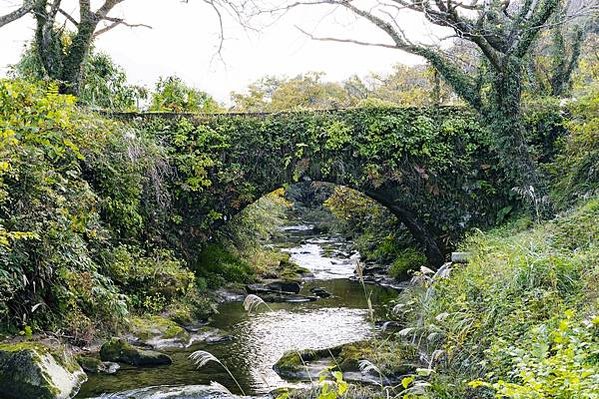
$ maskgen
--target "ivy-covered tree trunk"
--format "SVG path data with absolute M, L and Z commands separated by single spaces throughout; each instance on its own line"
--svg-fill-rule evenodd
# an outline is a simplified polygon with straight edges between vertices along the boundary
M 521 85 L 524 69 L 521 59 L 506 57 L 502 70 L 493 72 L 491 78 L 491 90 L 489 103 L 482 111 L 483 118 L 493 134 L 495 144 L 500 155 L 501 165 L 507 173 L 516 191 L 535 206 L 537 212 L 544 212 L 547 200 L 546 196 L 547 192 L 546 183 L 541 175 L 527 143 L 526 132 L 522 117 L 521 101 L 522 89 Z
M 91 14 L 86 21 L 82 21 L 79 25 L 79 30 L 69 48 L 68 54 L 64 57 L 63 67 L 60 80 L 62 82 L 61 87 L 62 92 L 68 94 L 79 95 L 83 72 L 83 65 L 89 53 L 97 23 Z
M 33 11 L 37 24 L 35 36 L 35 46 L 47 77 L 58 82 L 60 93 L 78 95 L 83 75 L 83 65 L 90 51 L 96 30 L 100 21 L 105 19 L 112 8 L 124 0 L 106 0 L 102 6 L 95 12 L 91 10 L 91 2 L 87 0 L 79 0 L 79 22 L 61 9 L 61 1 L 57 0 L 50 2 L 46 0 L 35 0 Z M 72 22 L 76 27 L 76 32 L 71 34 L 62 27 L 57 26 L 56 18 L 59 13 L 65 15 L 68 21 Z M 119 25 L 123 20 L 113 18 L 113 26 Z M 111 27 L 102 29 L 106 31 Z

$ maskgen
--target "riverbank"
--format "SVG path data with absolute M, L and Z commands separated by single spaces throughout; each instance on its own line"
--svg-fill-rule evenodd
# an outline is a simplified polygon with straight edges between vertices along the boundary
M 216 364 L 207 366 L 198 371 L 188 356 L 195 350 L 208 351 L 226 364 L 246 392 L 256 395 L 264 395 L 279 387 L 300 385 L 318 377 L 316 373 L 303 379 L 286 381 L 272 367 L 288 350 L 300 350 L 306 348 L 325 348 L 372 338 L 379 328 L 373 324 L 371 310 L 381 317 L 385 312 L 384 304 L 397 295 L 396 291 L 376 286 L 365 287 L 349 279 L 354 273 L 357 258 L 349 243 L 340 237 L 326 235 L 315 231 L 312 226 L 285 226 L 283 236 L 272 244 L 290 255 L 289 263 L 307 272 L 293 280 L 301 292 L 285 294 L 281 292 L 281 299 L 251 314 L 242 308 L 243 292 L 220 291 L 220 297 L 229 299 L 219 304 L 214 315 L 206 322 L 188 324 L 157 316 L 131 318 L 124 339 L 134 345 L 130 350 L 157 351 L 169 357 L 169 362 L 141 368 L 135 365 L 136 356 L 105 358 L 104 349 L 98 354 L 102 341 L 84 348 L 70 348 L 76 360 L 83 354 L 87 363 L 92 359 L 118 361 L 120 367 L 116 373 L 99 372 L 82 363 L 88 375 L 88 381 L 82 385 L 77 397 L 88 398 L 108 393 L 125 392 L 133 397 L 143 394 L 145 387 L 178 385 L 183 386 L 206 386 L 216 380 L 234 393 L 238 391 L 235 381 Z M 297 294 L 319 299 L 312 301 L 296 301 Z M 193 388 L 198 396 L 203 389 Z
M 525 217 L 488 232 L 474 232 L 461 244 L 461 248 L 470 253 L 469 262 L 448 268 L 443 274 L 424 271 L 415 276 L 413 285 L 401 294 L 394 309 L 395 319 L 403 328 L 392 338 L 395 345 L 409 345 L 413 350 L 393 359 L 399 364 L 416 364 L 417 371 L 405 374 L 399 384 L 392 388 L 350 392 L 344 398 L 386 398 L 388 392 L 393 397 L 411 394 L 421 398 L 456 398 L 479 397 L 531 398 L 594 397 L 599 385 L 599 365 L 597 361 L 599 346 L 599 200 L 595 198 L 585 202 L 547 222 L 536 223 Z M 294 398 L 318 398 L 321 390 L 315 389 L 290 396 Z

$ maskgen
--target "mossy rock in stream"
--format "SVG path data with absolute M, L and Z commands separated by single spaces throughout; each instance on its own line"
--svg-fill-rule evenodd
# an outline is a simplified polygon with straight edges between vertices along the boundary
M 190 335 L 186 330 L 175 322 L 164 317 L 158 316 L 153 316 L 148 318 L 144 318 L 136 317 L 131 320 L 131 325 L 130 332 L 139 342 L 157 349 L 164 348 L 184 348 L 190 343 Z
M 103 361 L 120 362 L 136 366 L 150 366 L 167 365 L 172 364 L 172 359 L 167 355 L 160 352 L 140 349 L 133 346 L 124 340 L 119 338 L 112 338 L 111 340 L 103 344 L 100 351 L 100 356 Z
M 343 372 L 356 372 L 360 371 L 360 362 L 365 360 L 375 365 L 378 370 L 389 379 L 414 372 L 418 366 L 418 355 L 415 347 L 400 340 L 390 341 L 384 340 L 382 341 L 361 341 L 343 345 L 337 359 L 339 366 Z
M 302 350 L 285 352 L 281 358 L 276 363 L 273 368 L 279 375 L 285 378 L 296 379 L 304 379 L 309 378 L 309 374 L 313 376 L 315 371 L 318 375 L 318 372 L 314 367 L 306 367 L 307 363 L 316 361 L 329 360 L 326 364 L 320 366 L 325 369 L 329 364 L 333 362 L 333 356 L 339 355 L 342 347 L 338 345 L 338 347 L 323 349 L 306 349 Z
M 99 359 L 95 357 L 89 356 L 78 356 L 77 361 L 86 373 L 92 373 L 96 374 L 100 373 L 113 374 L 117 372 L 120 368 L 120 366 L 118 363 L 110 362 L 104 362 Z
M 291 281 L 300 281 L 304 277 L 308 276 L 312 274 L 310 270 L 297 264 L 290 259 L 290 254 L 288 257 L 280 261 L 279 266 L 277 270 L 278 277 L 284 280 Z
M 374 383 L 393 384 L 398 382 L 401 376 L 414 372 L 418 366 L 417 361 L 418 356 L 414 347 L 406 343 L 401 342 L 377 341 L 361 341 L 323 349 L 309 349 L 286 352 L 272 368 L 283 378 L 305 380 L 316 377 L 324 370 L 333 367 L 342 371 L 347 381 L 366 383 Z M 364 374 L 360 369 L 360 362 L 365 360 L 373 364 L 380 373 L 373 368 Z
M 67 399 L 75 396 L 81 385 L 88 379 L 77 362 L 62 348 L 50 348 L 44 344 L 31 342 L 24 342 L 15 344 L 0 344 L 0 396 L 4 399 Z

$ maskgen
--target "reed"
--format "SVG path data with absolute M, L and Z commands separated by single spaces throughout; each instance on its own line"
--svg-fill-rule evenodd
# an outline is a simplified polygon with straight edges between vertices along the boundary
M 206 351 L 199 350 L 192 353 L 189 357 L 195 364 L 198 369 L 203 367 L 210 362 L 214 362 L 220 365 L 228 374 L 233 380 L 242 394 L 245 396 L 246 395 L 243 389 L 228 367 L 222 362 L 212 354 Z

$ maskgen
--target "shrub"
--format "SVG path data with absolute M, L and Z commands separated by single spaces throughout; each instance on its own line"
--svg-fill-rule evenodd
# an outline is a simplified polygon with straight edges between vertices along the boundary
M 561 140 L 561 151 L 556 161 L 550 168 L 554 179 L 553 196 L 559 206 L 564 209 L 579 200 L 587 199 L 599 193 L 599 88 L 595 88 L 592 92 L 569 106 L 572 115 L 567 124 L 570 134 Z
M 83 177 L 81 166 L 85 153 L 101 152 L 111 131 L 113 124 L 83 114 L 76 109 L 74 97 L 58 95 L 55 85 L 36 85 L 20 81 L 0 80 L 0 216 L 0 284 L 3 298 L 0 317 L 10 325 L 27 324 L 41 328 L 64 320 L 56 315 L 77 312 L 94 323 L 113 321 L 127 312 L 121 305 L 121 299 L 111 282 L 100 274 L 93 248 L 104 245 L 108 232 L 101 223 L 98 208 L 98 198 Z
M 185 266 L 185 262 L 174 257 L 171 251 L 163 249 L 156 249 L 148 254 L 134 246 L 120 245 L 105 258 L 107 273 L 125 294 L 126 293 L 133 308 L 155 312 L 160 312 L 168 305 L 184 297 L 193 285 L 195 277 Z
M 411 248 L 403 250 L 392 264 L 389 270 L 389 275 L 394 278 L 399 280 L 409 278 L 409 272 L 413 270 L 418 270 L 419 268 L 427 263 L 426 257 L 421 251 Z
M 528 227 L 528 223 L 514 223 L 486 233 L 478 232 L 471 234 L 462 246 L 472 254 L 468 265 L 454 267 L 449 278 L 439 279 L 431 284 L 430 279 L 422 279 L 424 286 L 411 288 L 402 294 L 400 310 L 408 319 L 404 335 L 420 343 L 419 351 L 436 365 L 436 372 L 432 377 L 433 386 L 453 386 L 451 397 L 492 397 L 482 392 L 473 396 L 465 381 L 483 379 L 500 391 L 499 397 L 529 398 L 538 397 L 558 398 L 591 397 L 593 381 L 578 381 L 580 390 L 577 394 L 561 396 L 550 391 L 564 382 L 566 375 L 579 375 L 590 367 L 595 374 L 599 374 L 596 352 L 596 336 L 589 341 L 589 334 L 596 333 L 596 327 L 585 330 L 596 313 L 598 292 L 596 283 L 599 276 L 599 253 L 596 243 L 599 236 L 599 199 L 593 199 L 573 210 L 558 216 L 555 220 Z M 519 396 L 509 389 L 528 386 L 526 395 Z M 545 347 L 542 356 L 530 349 Z M 544 392 L 532 383 L 539 383 L 549 390 Z M 587 358 L 575 354 L 586 352 Z
M 227 248 L 222 244 L 212 243 L 207 245 L 201 252 L 196 262 L 192 266 L 196 274 L 205 278 L 209 288 L 217 288 L 221 286 L 226 282 L 246 283 L 253 281 L 253 271 L 249 263 L 241 259 L 235 254 L 233 250 Z

